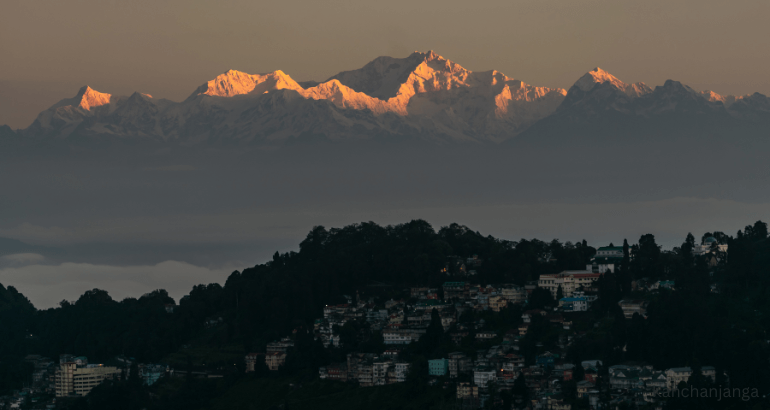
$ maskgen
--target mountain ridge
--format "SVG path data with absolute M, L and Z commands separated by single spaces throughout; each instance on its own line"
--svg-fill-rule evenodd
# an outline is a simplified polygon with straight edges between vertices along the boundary
M 533 86 L 495 70 L 472 72 L 432 51 L 415 52 L 404 58 L 380 56 L 358 69 L 341 72 L 322 82 L 298 82 L 280 70 L 263 74 L 251 74 L 231 69 L 196 88 L 187 99 L 180 102 L 153 99 L 149 94 L 134 93 L 130 96 L 115 96 L 83 86 L 73 98 L 62 100 L 42 112 L 28 128 L 15 131 L 1 130 L 0 136 L 13 134 L 30 139 L 109 138 L 134 138 L 191 143 L 215 140 L 229 140 L 253 143 L 282 143 L 309 133 L 333 140 L 399 136 L 441 141 L 498 142 L 509 140 L 541 123 L 583 124 L 600 121 L 609 114 L 644 119 L 696 113 L 721 116 L 746 122 L 770 123 L 770 99 L 759 93 L 744 96 L 720 95 L 708 90 L 700 92 L 673 80 L 652 88 L 641 82 L 628 84 L 597 66 L 582 76 L 568 89 Z

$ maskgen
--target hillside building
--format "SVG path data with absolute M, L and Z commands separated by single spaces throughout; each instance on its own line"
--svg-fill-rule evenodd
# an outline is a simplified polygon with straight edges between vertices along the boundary
M 116 367 L 104 366 L 101 364 L 88 364 L 86 357 L 74 357 L 70 355 L 61 355 L 59 367 L 55 372 L 55 391 L 56 397 L 81 396 L 85 396 L 95 387 L 107 379 L 117 378 L 121 371 Z
M 579 271 L 564 271 L 560 273 L 540 275 L 538 282 L 538 286 L 549 290 L 554 298 L 556 298 L 559 286 L 562 288 L 563 297 L 571 297 L 575 291 L 582 287 L 590 287 L 602 274 L 586 270 Z

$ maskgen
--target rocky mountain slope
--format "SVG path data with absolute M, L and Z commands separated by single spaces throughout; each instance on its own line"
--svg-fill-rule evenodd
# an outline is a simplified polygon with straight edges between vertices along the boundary
M 175 102 L 140 93 L 119 97 L 84 87 L 73 98 L 65 99 L 41 113 L 30 127 L 14 132 L 20 137 L 32 139 L 105 138 L 135 139 L 197 143 L 205 141 L 225 141 L 277 143 L 306 138 L 323 138 L 332 140 L 401 137 L 430 140 L 499 142 L 511 139 L 524 132 L 532 139 L 542 132 L 569 132 L 571 126 L 628 121 L 629 127 L 639 122 L 689 123 L 694 118 L 707 118 L 709 122 L 720 121 L 729 126 L 740 123 L 763 129 L 770 124 L 770 99 L 763 95 L 722 96 L 710 91 L 699 92 L 672 80 L 653 89 L 643 83 L 627 84 L 599 68 L 589 71 L 568 90 L 533 86 L 495 71 L 473 72 L 431 51 L 416 52 L 405 58 L 379 57 L 360 69 L 342 72 L 321 83 L 307 82 L 299 83 L 282 71 L 256 75 L 230 70 L 200 86 L 183 102 Z M 7 137 L 15 133 L 4 128 L 0 134 Z

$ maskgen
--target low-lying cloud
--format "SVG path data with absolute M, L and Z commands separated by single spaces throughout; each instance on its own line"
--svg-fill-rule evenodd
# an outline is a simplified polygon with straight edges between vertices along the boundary
M 7 267 L 13 267 L 24 266 L 32 264 L 38 264 L 46 260 L 45 256 L 35 253 L 19 253 L 15 254 L 5 255 L 0 257 L 0 268 Z
M 339 227 L 362 221 L 373 221 L 382 225 L 403 223 L 413 219 L 425 219 L 437 229 L 455 222 L 487 234 L 510 240 L 525 238 L 576 240 L 586 239 L 592 244 L 607 241 L 621 242 L 625 238 L 635 242 L 642 234 L 653 233 L 666 248 L 681 244 L 688 232 L 699 235 L 706 231 L 718 230 L 734 235 L 737 230 L 759 219 L 770 220 L 770 203 L 750 203 L 710 198 L 677 197 L 663 200 L 630 202 L 594 203 L 510 203 L 428 206 L 409 204 L 398 206 L 363 203 L 350 203 L 332 206 L 320 204 L 314 207 L 287 207 L 283 209 L 263 209 L 247 208 L 227 213 L 207 214 L 195 213 L 125 218 L 70 219 L 67 226 L 43 226 L 26 223 L 0 229 L 0 236 L 18 239 L 28 243 L 56 246 L 68 243 L 135 243 L 152 241 L 157 244 L 236 244 L 257 241 L 270 248 L 270 243 L 276 243 L 272 251 L 285 249 L 288 242 L 293 250 L 314 226 Z
M 185 172 L 194 171 L 196 168 L 190 165 L 163 165 L 165 166 L 149 167 L 145 167 L 141 169 L 144 171 L 151 171 L 172 172 Z
M 66 245 L 59 254 L 17 253 L 0 258 L 0 284 L 16 287 L 39 308 L 54 307 L 62 300 L 75 300 L 86 291 L 95 288 L 105 289 L 116 300 L 135 297 L 159 288 L 166 289 L 177 301 L 197 284 L 224 283 L 229 273 L 268 260 L 274 251 L 296 250 L 300 242 L 314 225 L 337 227 L 361 221 L 373 221 L 382 225 L 401 223 L 418 218 L 425 219 L 437 229 L 453 222 L 461 223 L 484 234 L 510 240 L 537 238 L 543 240 L 577 241 L 585 239 L 593 246 L 622 243 L 624 238 L 634 244 L 642 234 L 653 233 L 658 243 L 667 249 L 682 243 L 689 231 L 698 238 L 706 231 L 723 231 L 731 235 L 744 226 L 759 219 L 770 220 L 770 206 L 766 203 L 747 203 L 721 199 L 680 198 L 651 201 L 603 203 L 558 203 L 518 204 L 506 203 L 457 206 L 422 206 L 407 203 L 400 207 L 369 204 L 320 205 L 313 208 L 290 207 L 280 210 L 247 208 L 229 213 L 164 215 L 155 217 L 70 219 L 67 226 L 22 224 L 0 229 L 0 237 L 6 236 L 37 245 Z

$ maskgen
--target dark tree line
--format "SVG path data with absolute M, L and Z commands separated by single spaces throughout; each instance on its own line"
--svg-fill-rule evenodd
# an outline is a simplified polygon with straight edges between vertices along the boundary
M 412 285 L 437 287 L 446 280 L 456 279 L 441 272 L 454 257 L 462 259 L 475 255 L 484 261 L 473 280 L 485 283 L 515 283 L 521 285 L 543 273 L 552 273 L 567 269 L 582 269 L 596 250 L 582 241 L 575 244 L 534 240 L 508 241 L 482 235 L 456 223 L 436 230 L 425 221 L 415 220 L 404 224 L 383 226 L 370 222 L 329 229 L 315 226 L 300 244 L 298 252 L 277 253 L 266 263 L 232 273 L 224 284 L 202 284 L 194 287 L 188 295 L 182 298 L 173 313 L 167 313 L 164 306 L 174 302 L 162 289 L 140 297 L 116 301 L 105 291 L 97 289 L 87 291 L 75 302 L 62 301 L 59 307 L 38 311 L 12 287 L 0 290 L 0 313 L 3 325 L 0 329 L 0 349 L 7 357 L 0 361 L 0 380 L 20 380 L 14 369 L 25 368 L 18 365 L 25 354 L 41 354 L 54 358 L 63 353 L 85 355 L 92 361 L 105 362 L 120 354 L 144 362 L 158 362 L 194 339 L 198 341 L 206 333 L 205 343 L 211 346 L 242 345 L 245 351 L 261 351 L 267 343 L 298 329 L 311 329 L 313 320 L 322 316 L 323 305 L 345 303 L 344 295 L 352 295 L 372 284 L 398 289 Z M 205 321 L 222 317 L 222 321 L 215 333 L 205 331 Z M 9 382 L 0 386 L 16 386 L 20 384 Z

